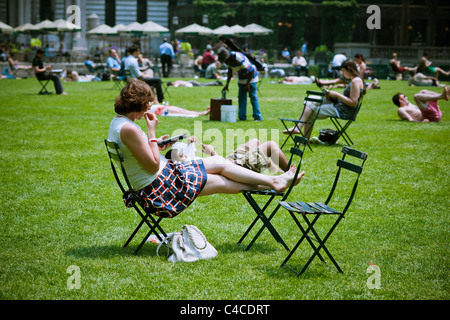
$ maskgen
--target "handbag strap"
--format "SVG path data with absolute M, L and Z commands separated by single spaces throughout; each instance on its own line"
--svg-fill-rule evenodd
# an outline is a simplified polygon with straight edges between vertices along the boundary
M 198 250 L 204 250 L 207 246 L 207 242 L 206 238 L 202 232 L 195 226 L 191 225 L 186 225 L 182 227 L 185 229 L 186 229 L 190 240 L 194 247 Z M 191 229 L 197 231 L 198 234 L 203 238 L 204 242 L 204 246 L 201 248 L 199 248 L 195 242 L 191 233 Z
M 169 256 L 170 250 L 170 245 L 169 245 L 175 234 L 176 233 L 171 233 L 164 238 L 163 239 L 158 246 L 156 252 L 156 253 L 159 257 L 158 251 L 159 252 L 160 247 L 164 244 L 168 247 L 167 254 L 165 255 Z

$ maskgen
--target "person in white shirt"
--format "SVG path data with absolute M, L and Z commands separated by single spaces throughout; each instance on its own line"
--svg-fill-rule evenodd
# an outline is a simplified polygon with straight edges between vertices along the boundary
M 124 69 L 129 72 L 131 78 L 139 79 L 145 81 L 148 85 L 156 90 L 157 98 L 159 102 L 164 102 L 164 96 L 162 88 L 162 84 L 161 79 L 157 77 L 149 78 L 145 78 L 143 77 L 139 67 L 138 58 L 140 53 L 140 49 L 137 46 L 133 46 L 128 49 L 130 55 L 125 59 L 124 64 Z
M 304 74 L 309 77 L 309 68 L 308 68 L 306 59 L 302 56 L 302 54 L 300 50 L 298 50 L 295 57 L 292 60 L 292 64 L 294 67 L 296 71 L 296 75 L 299 77 L 301 75 L 302 71 L 306 73 Z

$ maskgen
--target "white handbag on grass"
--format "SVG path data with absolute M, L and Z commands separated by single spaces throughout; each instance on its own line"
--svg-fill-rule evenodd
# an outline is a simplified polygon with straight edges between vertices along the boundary
M 180 232 L 175 232 L 168 235 L 159 245 L 157 249 L 157 254 L 162 244 L 168 244 L 169 249 L 167 254 L 169 255 L 171 249 L 174 253 L 167 259 L 172 262 L 191 262 L 203 259 L 213 258 L 217 256 L 217 251 L 206 239 L 204 235 L 196 226 L 190 225 L 184 225 Z

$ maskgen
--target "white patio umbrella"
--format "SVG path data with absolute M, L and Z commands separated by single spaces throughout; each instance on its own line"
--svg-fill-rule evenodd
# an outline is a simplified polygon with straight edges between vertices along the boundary
M 42 31 L 56 31 L 56 27 L 52 21 L 48 20 L 45 20 L 35 25 L 36 28 Z
M 113 31 L 114 31 L 119 34 L 120 34 L 122 30 L 126 29 L 127 26 L 123 24 L 117 24 L 119 25 L 114 25 L 116 26 L 112 27 Z
M 235 36 L 243 35 L 247 35 L 246 33 L 246 29 L 242 26 L 237 24 L 233 26 L 231 26 L 231 30 L 232 30 Z
M 243 34 L 258 35 L 267 35 L 273 33 L 273 30 L 254 23 L 252 24 L 247 25 L 244 27 L 245 31 Z
M 152 21 L 148 21 L 142 24 L 142 31 L 144 35 L 153 36 L 160 36 L 161 34 L 170 32 L 169 29 Z
M 0 21 L 0 33 L 11 34 L 14 32 L 14 28 Z
M 102 35 L 100 36 L 107 35 L 117 35 L 118 33 L 118 31 L 112 27 L 109 26 L 105 24 L 102 24 L 92 29 L 87 32 L 88 35 Z
M 109 36 L 118 35 L 119 33 L 114 28 L 109 26 L 105 24 L 102 24 L 92 29 L 87 32 L 88 36 L 100 36 L 102 37 L 103 45 L 106 41 L 106 37 Z
M 121 34 L 129 34 L 142 35 L 143 31 L 143 29 L 142 24 L 141 24 L 137 22 L 133 22 L 120 30 L 117 31 Z
M 24 24 L 19 26 L 15 28 L 14 29 L 15 32 L 22 33 L 40 32 L 40 29 L 34 25 L 30 23 L 26 23 Z
M 213 34 L 216 35 L 232 36 L 234 35 L 234 31 L 230 26 L 224 25 L 215 29 L 213 29 Z
M 213 34 L 213 30 L 209 28 L 193 23 L 195 24 L 192 24 L 182 28 L 175 31 L 175 34 L 188 35 L 211 35 Z

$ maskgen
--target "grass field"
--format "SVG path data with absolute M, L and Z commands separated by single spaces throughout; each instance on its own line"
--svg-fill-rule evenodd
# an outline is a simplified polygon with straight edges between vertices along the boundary
M 281 265 L 288 252 L 265 231 L 250 251 L 244 252 L 236 243 L 255 216 L 242 195 L 217 195 L 199 198 L 177 218 L 162 221 L 166 231 L 177 231 L 185 224 L 194 224 L 200 228 L 219 253 L 215 259 L 191 263 L 172 264 L 163 256 L 156 256 L 156 244 L 146 244 L 138 255 L 131 254 L 144 234 L 140 233 L 128 249 L 122 246 L 138 222 L 136 213 L 124 206 L 109 165 L 103 141 L 107 136 L 109 124 L 114 115 L 113 104 L 119 90 L 112 90 L 113 82 L 79 83 L 63 83 L 68 96 L 39 96 L 39 82 L 32 78 L 23 80 L 2 80 L 0 94 L 1 113 L 0 210 L 0 300 L 33 299 L 72 299 L 76 300 L 133 299 L 194 300 L 199 299 L 298 300 L 302 299 L 370 300 L 449 299 L 449 166 L 450 102 L 439 103 L 444 113 L 442 122 L 420 124 L 399 121 L 391 97 L 400 90 L 411 97 L 420 87 L 408 87 L 405 81 L 381 81 L 381 90 L 368 91 L 357 121 L 348 129 L 356 148 L 369 154 L 353 204 L 327 245 L 345 273 L 336 273 L 316 259 L 300 278 Z M 228 129 L 241 129 L 248 134 L 255 132 L 260 140 L 274 139 L 281 142 L 279 117 L 298 117 L 306 89 L 317 89 L 313 86 L 270 84 L 266 78 L 261 87 L 260 103 L 264 122 L 212 123 L 207 116 L 196 118 L 178 118 L 160 117 L 159 134 L 171 134 L 180 128 L 194 134 L 201 132 L 203 141 L 219 147 L 219 132 L 225 137 Z M 313 146 L 314 153 L 306 149 L 302 166 L 307 175 L 291 194 L 291 200 L 324 200 L 329 191 L 343 144 L 341 139 L 335 146 Z M 220 87 L 170 88 L 169 104 L 197 110 L 206 109 L 211 99 L 220 97 Z M 272 222 L 291 248 L 296 242 L 300 233 L 286 210 L 280 210 Z M 380 267 L 380 289 L 368 289 L 369 263 Z M 311 247 L 301 246 L 289 263 L 299 269 L 311 253 Z M 71 281 L 70 265 L 80 269 L 80 288 L 70 290 L 67 283 Z M 237 105 L 237 85 L 232 81 L 228 97 Z M 313 133 L 317 136 L 320 128 L 332 128 L 329 119 L 318 122 Z M 318 228 L 324 230 L 326 223 Z

